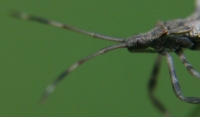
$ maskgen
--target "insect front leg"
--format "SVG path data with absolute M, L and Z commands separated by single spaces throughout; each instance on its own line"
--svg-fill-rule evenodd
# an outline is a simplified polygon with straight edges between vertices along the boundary
M 149 80 L 148 93 L 151 100 L 155 107 L 166 117 L 171 117 L 171 116 L 167 110 L 163 105 L 155 96 L 155 94 L 154 94 L 157 83 L 158 76 L 161 64 L 162 56 L 163 55 L 159 54 L 154 64 L 152 72 Z

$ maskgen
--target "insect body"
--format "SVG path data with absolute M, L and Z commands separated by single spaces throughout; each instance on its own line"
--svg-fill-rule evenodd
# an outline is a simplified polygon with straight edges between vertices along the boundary
M 200 21 L 186 20 L 188 19 L 184 20 L 177 20 L 166 22 L 158 22 L 155 28 L 154 28 L 150 31 L 147 33 L 136 35 L 130 38 L 126 41 L 128 50 L 133 51 L 133 52 L 142 49 L 146 49 L 147 47 L 151 47 L 158 52 L 165 49 L 175 50 L 178 48 L 188 48 L 194 50 L 199 50 L 200 32 Z
M 70 73 L 79 66 L 85 62 L 101 54 L 120 48 L 127 48 L 130 52 L 135 53 L 139 52 L 148 53 L 159 53 L 154 66 L 152 73 L 150 77 L 149 86 L 149 96 L 156 108 L 166 116 L 170 116 L 165 108 L 154 95 L 155 87 L 157 82 L 157 78 L 159 71 L 162 56 L 166 56 L 171 80 L 174 91 L 177 97 L 181 100 L 189 103 L 198 104 L 200 103 L 200 98 L 192 97 L 186 97 L 182 94 L 173 63 L 172 56 L 171 58 L 170 52 L 175 52 L 179 57 L 182 62 L 187 69 L 189 73 L 195 77 L 200 78 L 200 74 L 192 67 L 186 59 L 182 49 L 200 50 L 200 0 L 196 0 L 196 10 L 192 15 L 185 19 L 180 19 L 163 22 L 159 21 L 153 29 L 146 33 L 135 35 L 127 39 L 117 38 L 95 33 L 86 31 L 75 27 L 64 24 L 50 20 L 35 16 L 26 14 L 26 13 L 13 12 L 12 15 L 15 17 L 26 20 L 31 20 L 61 28 L 67 29 L 87 35 L 106 40 L 118 42 L 120 43 L 118 44 L 104 48 L 97 52 L 80 60 L 72 65 L 52 82 L 43 93 L 41 101 L 44 102 L 47 98 L 54 90 L 58 83 L 63 79 Z

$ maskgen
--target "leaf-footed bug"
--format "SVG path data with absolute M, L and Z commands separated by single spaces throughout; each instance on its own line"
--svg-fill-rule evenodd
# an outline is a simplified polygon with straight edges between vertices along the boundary
M 157 81 L 157 77 L 159 72 L 161 61 L 162 56 L 165 56 L 166 58 L 170 74 L 171 81 L 174 91 L 174 92 L 179 99 L 186 102 L 196 104 L 200 104 L 200 98 L 194 97 L 185 97 L 181 91 L 179 83 L 176 74 L 172 58 L 169 52 L 174 52 L 177 54 L 189 73 L 195 77 L 200 78 L 200 75 L 192 66 L 187 60 L 183 52 L 183 49 L 200 50 L 200 0 L 196 0 L 196 8 L 194 13 L 188 17 L 184 19 L 180 19 L 163 22 L 159 21 L 153 29 L 146 33 L 138 34 L 139 35 L 134 35 L 126 39 L 113 37 L 100 34 L 83 30 L 72 26 L 54 21 L 31 15 L 24 13 L 14 11 L 12 14 L 14 17 L 25 20 L 29 20 L 38 22 L 53 26 L 70 30 L 87 35 L 97 38 L 112 41 L 120 43 L 115 45 L 104 48 L 97 52 L 86 57 L 75 63 L 71 66 L 65 71 L 61 74 L 47 87 L 42 96 L 41 102 L 44 102 L 53 91 L 60 81 L 61 81 L 70 73 L 82 64 L 91 59 L 97 56 L 116 49 L 123 48 L 127 48 L 129 52 L 136 53 L 158 53 L 158 56 L 154 65 L 152 73 L 150 77 L 149 86 L 149 96 L 155 107 L 166 116 L 169 117 L 170 115 L 166 109 L 154 95 L 155 88 Z

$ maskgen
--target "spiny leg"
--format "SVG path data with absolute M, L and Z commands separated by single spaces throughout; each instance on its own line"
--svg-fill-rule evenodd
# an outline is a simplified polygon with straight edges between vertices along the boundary
M 124 43 L 120 43 L 122 44 L 119 44 L 107 47 L 91 55 L 86 57 L 75 63 L 71 66 L 59 76 L 49 85 L 43 93 L 41 99 L 42 104 L 44 102 L 45 102 L 49 95 L 53 92 L 55 88 L 58 84 L 62 80 L 70 73 L 82 64 L 87 61 L 101 54 L 103 54 L 109 51 L 120 48 L 126 48 L 126 44 Z
M 150 77 L 148 90 L 149 96 L 152 102 L 157 109 L 166 117 L 171 117 L 169 113 L 163 105 L 155 96 L 155 94 L 154 94 L 157 83 L 157 80 L 160 69 L 161 64 L 162 56 L 160 53 L 157 57 L 157 58 L 154 64 L 152 72 Z
M 180 48 L 175 51 L 175 52 L 179 57 L 182 62 L 187 69 L 190 74 L 195 77 L 200 79 L 200 75 L 192 66 L 187 60 L 182 49 Z
M 200 103 L 200 98 L 194 97 L 186 97 L 182 94 L 178 80 L 176 74 L 172 58 L 170 54 L 168 52 L 165 51 L 161 53 L 166 56 L 169 70 L 172 84 L 174 91 L 177 97 L 181 100 L 189 103 L 198 104 Z
M 10 14 L 14 17 L 25 20 L 29 20 L 38 22 L 53 26 L 60 28 L 61 28 L 77 32 L 87 35 L 97 38 L 98 38 L 111 41 L 120 42 L 125 42 L 125 40 L 121 38 L 117 38 L 104 35 L 96 33 L 83 30 L 69 25 L 65 24 L 50 20 L 42 18 L 43 17 L 39 17 L 37 16 L 31 15 L 24 13 L 14 11 Z

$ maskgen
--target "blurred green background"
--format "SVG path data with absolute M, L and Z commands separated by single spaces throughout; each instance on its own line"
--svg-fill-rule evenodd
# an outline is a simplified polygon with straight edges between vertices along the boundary
M 134 117 L 160 117 L 162 116 L 152 105 L 148 97 L 147 92 L 148 80 L 156 54 L 134 54 L 130 53 L 125 49 L 116 50 L 100 56 L 86 63 L 69 75 L 57 88 L 44 105 L 39 105 L 39 99 L 46 86 L 64 70 L 78 60 L 107 46 L 115 44 L 113 42 L 97 39 L 69 31 L 33 22 L 14 19 L 9 16 L 9 11 L 14 9 L 62 22 L 87 30 L 118 37 L 126 38 L 134 34 L 140 33 L 148 31 L 155 25 L 158 20 L 164 21 L 179 18 L 183 18 L 191 14 L 194 8 L 194 0 L 155 0 L 151 1 L 141 0 L 86 0 L 82 1 L 78 0 L 1 0 L 0 3 L 0 56 L 0 111 L 1 117 Z M 179 100 L 174 94 L 171 85 L 168 71 L 165 59 L 163 59 L 163 63 L 160 74 L 158 87 L 156 93 L 157 97 L 161 100 L 175 117 L 188 117 L 188 115 L 197 105 L 188 104 Z M 183 66 L 176 55 L 172 54 L 183 93 L 187 96 L 195 96 L 200 97 L 200 80 L 191 76 Z M 199 62 L 200 53 L 187 50 L 186 53 L 188 59 L 195 68 L 200 71 L 200 60 Z

